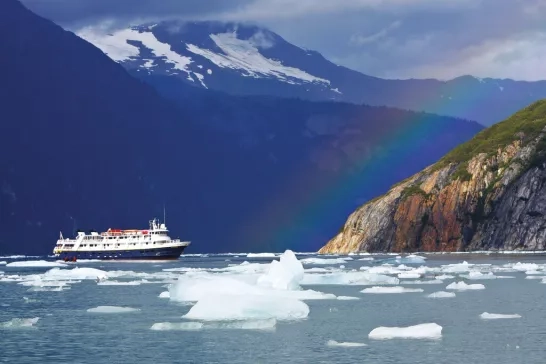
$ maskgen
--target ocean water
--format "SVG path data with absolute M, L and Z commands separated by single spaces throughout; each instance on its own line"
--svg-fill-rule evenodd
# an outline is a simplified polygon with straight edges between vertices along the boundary
M 0 257 L 0 351 L 0 362 L 11 363 L 344 363 L 511 363 L 545 363 L 546 317 L 543 306 L 546 299 L 546 285 L 541 282 L 546 276 L 546 255 L 425 255 L 426 259 L 385 256 L 320 257 L 297 254 L 298 262 L 270 263 L 279 257 L 249 257 L 243 255 L 184 256 L 172 262 L 81 262 L 55 267 L 44 267 L 40 260 L 55 262 L 52 258 Z M 369 338 L 370 332 L 379 327 L 405 327 L 433 322 L 442 327 L 440 338 L 430 334 L 423 338 Z M 424 290 L 420 292 L 386 293 L 362 293 L 363 289 L 375 287 L 375 292 L 393 286 Z M 86 311 L 101 306 L 130 307 L 133 311 L 100 313 Z M 455 282 L 484 285 L 483 289 L 453 290 L 445 288 Z M 200 320 L 183 318 L 194 306 L 202 305 Z M 479 316 L 485 312 L 492 314 L 521 315 L 515 318 L 484 319 Z M 455 298 L 428 298 L 429 294 L 438 291 L 454 292 Z M 210 320 L 219 313 L 240 315 L 238 320 Z M 198 298 L 198 303 L 184 301 L 183 297 Z M 322 299 L 308 299 L 304 297 L 322 294 Z M 263 300 L 253 301 L 254 294 L 262 295 Z M 170 292 L 171 298 L 158 297 L 165 292 Z M 401 273 L 411 278 L 394 279 Z M 337 299 L 341 295 L 359 299 Z M 297 264 L 305 269 L 302 278 Z M 300 309 L 307 306 L 308 314 Z

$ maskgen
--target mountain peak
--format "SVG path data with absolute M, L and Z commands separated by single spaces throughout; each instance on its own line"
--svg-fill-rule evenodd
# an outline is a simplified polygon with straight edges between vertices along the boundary
M 330 81 L 283 62 L 273 52 L 294 52 L 296 47 L 291 45 L 274 33 L 264 28 L 238 23 L 165 21 L 158 23 L 150 23 L 110 32 L 98 27 L 89 27 L 79 30 L 78 35 L 94 44 L 114 60 L 121 63 L 127 68 L 150 74 L 175 76 L 193 84 L 208 88 L 209 82 L 215 83 L 231 76 L 273 80 L 289 84 L 300 84 L 313 83 L 324 89 L 329 90 Z

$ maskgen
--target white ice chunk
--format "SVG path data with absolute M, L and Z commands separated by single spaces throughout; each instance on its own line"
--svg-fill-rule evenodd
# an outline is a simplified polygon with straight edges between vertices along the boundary
M 322 265 L 333 265 L 342 264 L 346 263 L 348 259 L 346 258 L 306 258 L 301 260 L 302 265 L 303 264 Z
M 435 280 L 405 280 L 400 282 L 400 284 L 413 284 L 417 285 L 426 284 L 441 284 L 445 283 L 441 280 L 437 280 L 437 279 Z
M 276 257 L 276 254 L 274 253 L 248 253 L 247 256 L 249 258 L 272 258 Z
M 353 342 L 338 342 L 334 340 L 330 340 L 327 342 L 327 346 L 338 347 L 360 347 L 367 346 L 367 345 L 363 343 Z
M 404 273 L 399 273 L 398 276 L 399 279 L 417 279 L 421 277 L 421 274 L 417 273 L 407 272 L 402 272 Z
M 371 285 L 384 284 L 388 285 L 393 284 L 399 284 L 400 280 L 398 278 L 380 274 L 376 274 L 365 272 L 334 272 L 336 273 L 320 274 L 305 274 L 301 284 L 304 285 Z
M 424 257 L 412 254 L 405 257 L 396 257 L 396 260 L 401 263 L 408 264 L 422 264 L 426 263 L 426 258 Z
M 427 297 L 432 298 L 451 298 L 456 296 L 456 294 L 452 292 L 438 291 L 439 292 L 435 292 L 428 295 Z
M 442 326 L 435 323 L 427 323 L 406 327 L 379 327 L 372 330 L 368 335 L 370 339 L 394 339 L 398 338 L 407 339 L 437 339 L 441 338 Z
M 473 284 L 467 285 L 464 281 L 460 281 L 458 282 L 454 282 L 450 284 L 446 287 L 446 289 L 453 290 L 457 290 L 461 291 L 468 290 L 481 290 L 486 288 L 483 284 Z
M 439 280 L 443 280 L 452 279 L 456 277 L 452 275 L 447 275 L 443 274 L 445 275 L 440 275 L 435 277 L 435 279 Z
M 461 273 L 468 272 L 472 267 L 472 265 L 465 261 L 463 263 L 446 265 L 442 266 L 442 271 L 446 273 Z
M 170 292 L 168 291 L 164 291 L 163 293 L 162 291 L 158 297 L 161 298 L 170 298 Z
M 199 330 L 203 328 L 203 323 L 197 322 L 179 322 L 175 323 L 171 322 L 162 322 L 158 323 L 154 323 L 151 327 L 150 330 L 161 331 L 169 331 L 173 330 L 182 331 L 192 331 Z
M 88 309 L 87 312 L 94 313 L 124 313 L 140 311 L 140 309 L 133 308 L 129 307 L 111 306 L 99 306 L 97 307 Z
M 468 275 L 461 275 L 461 277 L 466 278 L 472 280 L 482 280 L 497 279 L 497 276 L 496 276 L 491 272 L 484 274 L 478 271 L 470 271 Z
M 219 296 L 209 295 L 196 303 L 184 317 L 189 319 L 208 320 L 206 321 L 257 319 L 267 319 L 274 318 L 278 320 L 287 320 L 302 319 L 307 317 L 309 313 L 309 309 L 308 305 L 301 301 L 291 298 L 268 296 L 220 295 Z
M 107 278 L 107 272 L 99 269 L 83 267 L 77 267 L 73 269 L 64 269 L 54 268 L 44 273 L 44 277 L 48 279 L 56 279 L 60 280 L 62 279 L 66 280 L 77 279 L 95 279 L 99 278 L 102 279 Z
M 280 256 L 280 261 L 273 260 L 270 265 L 268 273 L 262 276 L 258 280 L 258 285 L 267 286 L 275 289 L 294 290 L 302 289 L 301 288 L 298 283 L 303 279 L 304 271 L 302 264 L 291 250 L 288 250 Z
M 408 288 L 400 286 L 389 287 L 375 286 L 374 287 L 366 288 L 360 292 L 363 292 L 361 293 L 380 294 L 391 294 L 406 293 L 423 292 L 423 289 L 418 288 L 412 289 L 414 288 Z
M 533 263 L 523 263 L 519 262 L 517 263 L 512 265 L 511 267 L 516 270 L 519 271 L 525 272 L 530 271 L 535 271 L 539 269 L 539 267 L 537 264 Z
M 517 318 L 521 318 L 521 315 L 517 314 L 494 314 L 486 312 L 485 312 L 480 315 L 481 320 L 482 319 L 504 319 Z
M 13 262 L 6 264 L 6 267 L 16 267 L 20 268 L 25 267 L 63 267 L 67 265 L 62 263 L 57 262 L 53 262 L 42 260 L 33 260 L 31 261 L 19 261 Z
M 358 300 L 361 298 L 349 296 L 338 296 L 337 299 L 340 300 Z
M 108 286 L 112 285 L 121 286 L 136 286 L 147 282 L 139 281 L 122 281 L 108 280 L 104 280 L 106 281 L 101 281 L 97 283 L 97 285 L 101 285 Z
M 32 328 L 39 321 L 39 317 L 34 317 L 36 318 L 14 318 L 9 321 L 0 323 L 0 328 L 18 329 L 21 328 Z
M 0 265 L 7 265 L 7 261 L 0 261 Z

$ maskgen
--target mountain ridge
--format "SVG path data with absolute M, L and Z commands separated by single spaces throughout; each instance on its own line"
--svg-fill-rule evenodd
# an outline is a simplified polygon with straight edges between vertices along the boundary
M 338 234 L 319 250 L 320 253 L 344 253 L 362 251 L 462 251 L 485 250 L 541 250 L 545 249 L 546 207 L 546 100 L 541 100 L 530 105 L 516 113 L 508 119 L 482 131 L 469 141 L 455 148 L 436 163 L 394 186 L 385 194 L 369 202 L 352 213 Z
M 310 100 L 331 100 L 428 112 L 477 121 L 485 125 L 491 125 L 505 118 L 534 101 L 546 97 L 546 81 L 531 82 L 462 76 L 446 81 L 431 79 L 384 79 L 364 74 L 330 62 L 318 52 L 304 49 L 291 44 L 277 34 L 263 27 L 236 23 L 163 21 L 158 23 L 150 23 L 114 31 L 110 33 L 91 26 L 78 31 L 78 35 L 94 44 L 128 69 L 146 74 L 168 75 L 198 87 L 210 88 L 236 95 L 270 95 L 284 97 L 297 97 Z

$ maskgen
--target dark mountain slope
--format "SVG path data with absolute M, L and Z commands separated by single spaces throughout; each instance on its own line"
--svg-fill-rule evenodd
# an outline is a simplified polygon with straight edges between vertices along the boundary
M 279 250 L 290 247 L 296 250 L 316 249 L 322 239 L 336 231 L 340 218 L 360 203 L 385 190 L 394 181 L 418 170 L 481 129 L 476 123 L 427 114 L 330 102 L 317 103 L 268 97 L 237 97 L 207 92 L 175 82 L 151 81 L 162 92 L 173 87 L 183 96 L 170 101 L 160 96 L 153 88 L 133 77 L 91 44 L 30 12 L 14 0 L 3 0 L 0 4 L 0 42 L 2 49 L 0 60 L 0 116 L 2 128 L 0 151 L 0 252 L 49 253 L 61 229 L 68 236 L 78 229 L 137 228 L 145 226 L 150 218 L 162 215 L 164 203 L 167 209 L 167 222 L 173 234 L 194 241 L 189 251 Z M 278 235 L 277 231 L 292 232 Z

